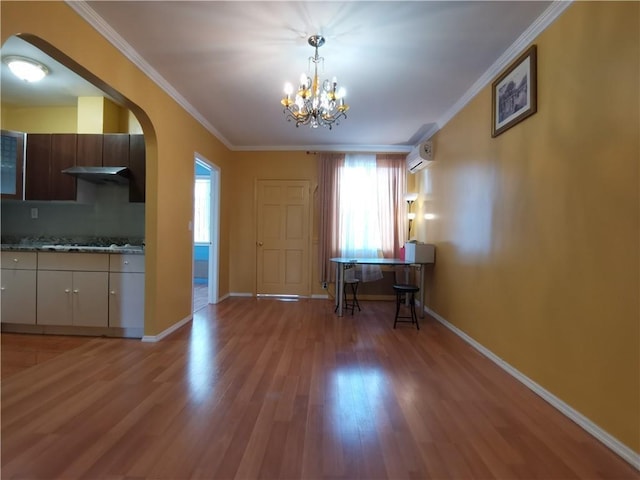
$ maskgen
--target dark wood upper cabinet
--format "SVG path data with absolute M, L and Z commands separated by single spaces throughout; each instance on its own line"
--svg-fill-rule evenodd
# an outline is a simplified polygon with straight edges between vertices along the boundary
M 74 166 L 121 166 L 128 167 L 130 171 L 129 194 L 129 202 L 145 202 L 145 179 L 146 173 L 145 164 L 146 160 L 144 135 L 117 134 L 26 134 L 25 200 L 76 200 L 77 182 L 75 177 L 61 172 L 65 169 Z
M 62 173 L 62 170 L 75 166 L 76 162 L 77 134 L 56 134 L 51 136 L 50 177 L 50 200 L 76 200 L 76 178 L 67 174 Z
M 80 166 L 102 166 L 103 150 L 103 134 L 77 134 L 76 164 Z
M 130 146 L 130 134 L 103 134 L 103 149 L 102 166 L 129 166 Z
M 50 181 L 49 183 L 51 160 L 51 134 L 27 134 L 26 139 L 25 200 L 50 200 Z
M 129 194 L 129 198 L 130 202 L 145 202 L 145 189 L 146 167 L 146 156 L 144 136 L 141 133 L 136 135 L 130 135 L 129 152 L 130 185 Z

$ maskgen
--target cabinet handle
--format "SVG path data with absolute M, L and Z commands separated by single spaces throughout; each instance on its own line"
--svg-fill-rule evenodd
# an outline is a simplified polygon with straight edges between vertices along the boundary
M 70 289 L 65 289 L 65 291 L 64 289 L 65 293 L 70 293 Z
M 19 260 L 17 258 L 13 258 L 13 262 L 18 263 Z
M 5 287 L 0 287 L 0 291 L 5 291 Z
M 75 294 L 79 293 L 79 290 L 78 289 L 74 289 L 73 292 Z
M 112 295 L 116 295 L 116 292 L 112 290 L 111 292 L 110 290 L 110 294 Z
M 129 263 L 128 259 L 127 261 L 126 259 L 124 262 L 125 265 L 128 265 Z

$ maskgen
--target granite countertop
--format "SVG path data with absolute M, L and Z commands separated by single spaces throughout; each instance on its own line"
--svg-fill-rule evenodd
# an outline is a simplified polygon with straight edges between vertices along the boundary
M 28 251 L 43 252 L 47 251 L 56 252 L 69 252 L 92 253 L 129 254 L 144 254 L 144 246 L 127 245 L 110 247 L 90 245 L 36 245 L 14 244 L 0 244 L 1 251 Z
M 43 252 L 47 251 L 58 252 L 103 253 L 128 254 L 144 254 L 144 241 L 138 238 L 116 237 L 44 237 L 46 236 L 35 237 L 3 236 L 1 241 L 0 248 L 3 251 L 28 251 Z

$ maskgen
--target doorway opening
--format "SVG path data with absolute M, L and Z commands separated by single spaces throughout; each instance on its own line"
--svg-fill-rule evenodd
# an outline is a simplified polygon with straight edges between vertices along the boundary
M 193 306 L 192 311 L 196 311 L 210 304 L 218 303 L 219 241 L 220 170 L 221 169 L 198 154 L 195 159 L 194 209 L 193 230 Z

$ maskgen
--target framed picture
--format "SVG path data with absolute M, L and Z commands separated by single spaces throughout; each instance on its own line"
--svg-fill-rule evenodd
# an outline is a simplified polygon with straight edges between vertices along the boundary
M 537 52 L 536 45 L 533 45 L 509 66 L 492 84 L 492 138 L 497 136 L 533 114 L 537 112 Z

